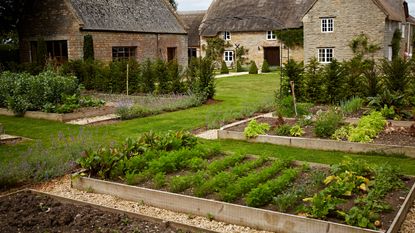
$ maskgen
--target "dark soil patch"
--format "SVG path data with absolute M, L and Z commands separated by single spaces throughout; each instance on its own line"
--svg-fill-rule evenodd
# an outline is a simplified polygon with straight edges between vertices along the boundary
M 1 232 L 59 232 L 139 232 L 158 233 L 185 232 L 172 228 L 166 224 L 149 222 L 138 218 L 132 218 L 125 215 L 106 212 L 99 210 L 89 206 L 79 206 L 71 204 L 64 204 L 50 197 L 44 195 L 27 192 L 23 192 L 4 197 L 0 199 L 0 226 Z
M 379 144 L 393 145 L 410 146 L 415 146 L 415 135 L 412 131 L 411 128 L 399 127 L 388 127 L 384 132 L 380 133 L 376 139 L 375 138 L 374 143 Z

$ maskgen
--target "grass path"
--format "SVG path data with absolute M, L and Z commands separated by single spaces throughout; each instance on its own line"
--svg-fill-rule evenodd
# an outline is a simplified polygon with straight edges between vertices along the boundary
M 32 141 L 17 145 L 10 146 L 0 145 L 0 168 L 3 172 L 0 176 L 0 185 L 5 182 L 12 183 L 27 179 L 41 180 L 66 173 L 66 164 L 79 157 L 81 151 L 86 148 L 120 142 L 128 137 L 135 137 L 144 132 L 150 131 L 185 130 L 190 130 L 202 127 L 216 125 L 221 121 L 232 118 L 236 115 L 252 113 L 257 107 L 271 101 L 274 97 L 274 93 L 277 88 L 279 79 L 277 74 L 252 75 L 217 79 L 217 94 L 215 98 L 218 103 L 160 115 L 126 121 L 117 124 L 102 126 L 77 126 L 48 121 L 0 116 L 0 121 L 5 127 L 6 133 L 34 139 Z M 330 164 L 339 162 L 346 156 L 363 159 L 372 163 L 389 163 L 397 166 L 406 174 L 415 175 L 415 160 L 404 157 L 391 157 L 372 155 L 360 155 L 337 152 L 329 152 L 294 148 L 265 144 L 253 144 L 235 141 L 203 141 L 212 146 L 218 146 L 227 151 L 237 151 L 250 154 L 263 154 L 283 158 Z M 43 171 L 38 174 L 31 174 L 37 169 Z

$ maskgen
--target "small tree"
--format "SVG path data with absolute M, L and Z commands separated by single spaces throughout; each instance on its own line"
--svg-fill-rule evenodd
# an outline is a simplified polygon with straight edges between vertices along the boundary
M 264 59 L 261 70 L 263 74 L 264 73 L 269 73 L 270 71 L 269 63 L 268 63 L 266 59 Z
M 206 58 L 200 58 L 199 63 L 198 74 L 199 78 L 198 83 L 198 93 L 203 96 L 206 100 L 210 99 L 214 99 L 213 98 L 215 94 L 215 81 L 213 71 L 213 65 L 212 60 L 208 57 L 204 57 Z
M 291 89 L 290 84 L 291 81 L 293 81 L 295 85 L 295 92 L 298 100 L 301 100 L 303 96 L 303 82 L 302 78 L 304 67 L 303 63 L 301 62 L 297 62 L 293 59 L 289 59 L 287 63 L 285 63 L 283 70 L 283 75 L 282 92 L 282 96 L 285 96 L 289 95 Z
M 325 96 L 326 94 L 324 77 L 322 73 L 322 68 L 320 64 L 317 59 L 315 57 L 310 60 L 305 68 L 304 76 L 305 86 L 306 99 L 315 103 L 320 103 L 324 102 Z
M 236 68 L 236 72 L 243 72 L 243 68 L 242 67 L 241 62 L 239 59 L 237 62 Z
M 84 60 L 94 60 L 94 54 L 93 39 L 92 35 L 85 35 L 84 38 L 84 47 L 83 45 Z
M 391 40 L 392 54 L 392 60 L 397 59 L 395 58 L 399 57 L 400 50 L 400 46 L 402 34 L 400 30 L 398 29 L 396 29 L 393 35 L 392 42 Z
M 141 76 L 142 80 L 142 92 L 146 93 L 150 93 L 154 92 L 155 88 L 154 81 L 154 76 L 152 68 L 152 64 L 149 58 L 142 64 Z
M 216 37 L 215 38 L 211 38 L 207 39 L 207 43 L 206 56 L 207 57 L 213 61 L 214 61 L 218 62 L 222 60 L 222 57 L 225 50 L 225 44 L 226 44 L 224 40 L 220 38 Z
M 229 70 L 225 61 L 222 61 L 221 66 L 221 72 L 219 73 L 224 74 L 229 74 Z
M 409 87 L 412 79 L 410 65 L 411 67 L 411 62 L 404 59 L 399 56 L 391 61 L 383 60 L 381 65 L 382 71 L 384 75 L 383 81 L 386 87 L 391 93 L 395 93 L 400 95 L 405 94 Z
M 171 85 L 168 74 L 166 64 L 163 60 L 159 59 L 157 59 L 153 64 L 153 71 L 154 75 L 157 79 L 158 83 L 157 89 L 157 93 L 161 94 L 165 94 L 169 93 L 171 89 Z
M 326 66 L 324 70 L 324 74 L 327 85 L 327 97 L 326 102 L 329 103 L 336 104 L 345 97 L 343 96 L 344 80 L 344 69 L 341 63 L 334 59 L 331 63 Z
M 37 60 L 37 64 L 42 67 L 45 67 L 48 56 L 47 51 L 47 47 L 46 43 L 43 38 L 39 38 L 37 42 L 37 54 L 36 52 Z
M 168 63 L 168 79 L 171 80 L 171 92 L 178 94 L 183 93 L 184 87 L 181 79 L 182 77 L 180 74 L 180 68 L 178 62 L 177 64 L 177 60 L 173 60 Z
M 258 68 L 255 62 L 256 61 L 251 61 L 249 72 L 249 74 L 258 74 Z

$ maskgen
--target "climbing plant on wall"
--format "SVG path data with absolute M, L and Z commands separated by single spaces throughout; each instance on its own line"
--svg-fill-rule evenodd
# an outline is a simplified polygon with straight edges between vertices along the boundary
M 284 29 L 282 30 L 278 30 L 275 32 L 278 39 L 288 47 L 290 48 L 299 47 L 303 47 L 304 41 L 304 36 L 303 29 Z

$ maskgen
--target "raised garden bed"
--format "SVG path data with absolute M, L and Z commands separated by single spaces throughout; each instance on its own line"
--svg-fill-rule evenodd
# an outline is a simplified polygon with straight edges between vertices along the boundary
M 75 110 L 75 112 L 71 113 L 62 114 L 54 113 L 48 113 L 37 111 L 27 111 L 24 115 L 24 117 L 36 119 L 50 120 L 53 121 L 66 122 L 78 119 L 106 115 L 112 114 L 116 112 L 116 107 L 109 105 L 99 107 L 93 107 L 83 108 Z M 16 115 L 11 111 L 0 107 L 0 115 L 11 116 Z
M 414 198 L 414 178 L 401 176 L 390 166 L 370 166 L 362 161 L 346 161 L 331 168 L 323 165 L 307 165 L 296 162 L 245 155 L 222 153 L 218 150 L 205 148 L 193 138 L 181 133 L 170 134 L 165 137 L 148 134 L 136 141 L 129 140 L 121 146 L 86 153 L 80 161 L 81 166 L 89 169 L 83 173 L 75 175 L 72 181 L 72 186 L 79 189 L 116 196 L 127 200 L 140 201 L 161 208 L 203 216 L 234 224 L 247 226 L 270 231 L 298 233 L 329 232 L 397 232 Z M 370 230 L 346 225 L 353 225 L 377 230 Z M 88 172 L 92 178 L 86 178 Z
M 259 135 L 257 138 L 247 139 L 243 132 L 250 120 L 244 121 L 221 128 L 218 132 L 218 138 L 221 139 L 246 140 L 251 142 L 266 143 L 312 149 L 358 153 L 368 153 L 372 152 L 386 154 L 401 154 L 415 158 L 415 138 L 409 128 L 415 122 L 407 122 L 391 121 L 387 129 L 383 132 L 371 143 L 358 143 L 317 138 L 313 132 L 314 126 L 311 125 L 304 128 L 304 135 L 301 137 L 277 136 L 275 130 L 278 124 L 278 118 L 270 117 L 261 117 L 255 119 L 261 123 L 267 123 L 272 127 L 266 133 L 266 135 Z M 296 119 L 285 119 L 285 122 L 291 125 L 296 123 Z M 347 119 L 346 122 L 353 123 L 357 121 L 356 119 Z
M 0 229 L 4 232 L 147 232 L 151 233 L 192 232 L 204 232 L 208 233 L 212 231 L 173 222 L 169 222 L 154 218 L 129 212 L 73 200 L 38 192 L 31 190 L 27 190 L 16 193 L 0 197 Z

